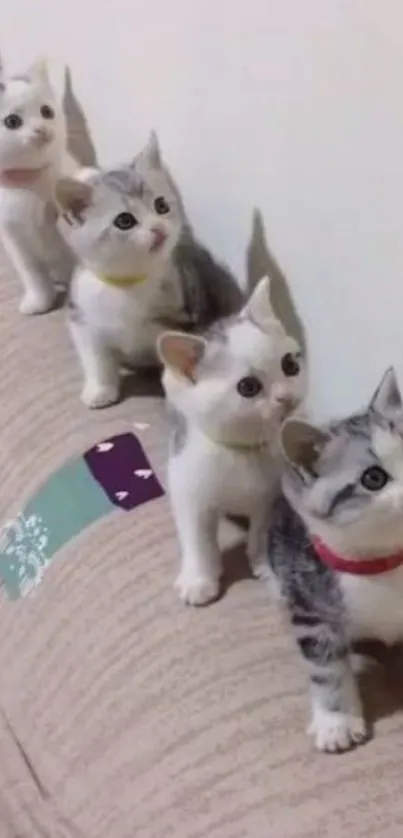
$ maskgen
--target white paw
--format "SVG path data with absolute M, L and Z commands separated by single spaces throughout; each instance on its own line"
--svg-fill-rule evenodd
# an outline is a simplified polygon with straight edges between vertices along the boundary
M 175 583 L 175 587 L 178 591 L 181 599 L 185 604 L 196 606 L 200 606 L 209 603 L 217 598 L 219 591 L 219 581 L 213 577 L 203 576 L 190 577 L 180 574 Z
M 308 734 L 313 736 L 316 747 L 318 750 L 332 753 L 345 751 L 364 742 L 367 737 L 367 729 L 364 719 L 360 716 L 338 712 L 333 712 L 322 709 L 318 709 L 314 711 L 314 716 L 311 724 L 308 730 Z
M 266 557 L 266 559 L 261 559 L 251 563 L 251 570 L 254 577 L 265 581 L 269 581 L 273 579 L 273 574 Z
M 117 386 L 111 385 L 100 385 L 91 382 L 86 384 L 82 392 L 81 397 L 82 402 L 88 407 L 92 409 L 96 409 L 103 408 L 116 403 L 119 397 L 119 390 Z
M 251 570 L 254 577 L 264 582 L 269 591 L 270 598 L 277 601 L 283 599 L 280 585 L 269 564 L 267 558 L 251 565 Z
M 56 292 L 52 289 L 46 292 L 26 292 L 21 300 L 19 308 L 21 314 L 28 315 L 41 314 L 50 310 L 54 305 L 56 298 Z

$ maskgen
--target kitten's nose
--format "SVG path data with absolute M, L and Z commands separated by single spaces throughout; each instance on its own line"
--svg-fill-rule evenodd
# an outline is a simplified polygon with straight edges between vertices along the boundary
M 154 227 L 150 229 L 153 236 L 153 241 L 150 248 L 150 252 L 155 252 L 159 250 L 165 242 L 167 238 L 167 233 L 160 227 Z
M 296 405 L 296 401 L 292 396 L 281 391 L 273 393 L 266 406 L 266 417 L 269 418 L 276 417 L 282 421 L 290 414 Z
M 283 383 L 277 382 L 272 385 L 271 392 L 271 400 L 273 404 L 287 404 L 295 399 L 292 393 L 290 393 L 290 388 L 284 385 Z
M 279 396 L 274 400 L 275 406 L 282 420 L 284 420 L 293 410 L 296 406 L 296 400 L 291 396 L 282 395 L 284 396 Z
M 293 397 L 289 395 L 285 395 L 278 394 L 280 395 L 275 395 L 273 401 L 275 404 L 288 406 L 286 405 L 292 405 L 294 401 Z
M 33 136 L 35 143 L 39 146 L 43 146 L 47 144 L 52 140 L 53 136 L 52 132 L 50 132 L 47 128 L 43 127 L 38 127 L 34 129 Z

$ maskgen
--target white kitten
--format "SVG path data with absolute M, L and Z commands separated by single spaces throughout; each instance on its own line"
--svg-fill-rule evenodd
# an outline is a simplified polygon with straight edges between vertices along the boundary
M 93 408 L 106 406 L 118 400 L 120 387 L 120 364 L 156 365 L 156 338 L 168 325 L 191 328 L 237 310 L 242 303 L 242 294 L 235 281 L 194 238 L 188 224 L 178 192 L 161 158 L 156 136 L 152 134 L 146 148 L 130 163 L 111 171 L 84 171 L 79 180 L 61 180 L 57 192 L 58 205 L 62 213 L 58 226 L 80 263 L 73 278 L 69 302 L 69 326 L 84 372 L 83 403 Z
M 69 163 L 66 151 L 66 130 L 63 109 L 52 89 L 44 62 L 38 63 L 25 74 L 6 79 L 0 66 L 0 228 L 4 244 L 19 275 L 24 291 L 19 311 L 26 314 L 43 313 L 51 308 L 56 298 L 56 283 L 66 285 L 72 270 L 72 258 L 56 228 L 56 212 L 52 203 L 56 180 L 62 174 L 63 163 Z
M 268 279 L 262 279 L 240 314 L 217 322 L 203 338 L 169 331 L 159 338 L 159 352 L 165 367 L 163 381 L 173 421 L 173 431 L 168 473 L 170 496 L 181 548 L 182 562 L 177 584 L 181 598 L 189 604 L 202 605 L 218 596 L 221 566 L 217 535 L 219 516 L 227 513 L 249 516 L 248 554 L 252 569 L 256 575 L 264 575 L 267 564 L 266 538 L 271 498 L 277 484 L 279 468 L 278 431 L 283 418 L 299 405 L 305 394 L 305 369 L 300 349 L 294 339 L 287 335 L 271 309 Z

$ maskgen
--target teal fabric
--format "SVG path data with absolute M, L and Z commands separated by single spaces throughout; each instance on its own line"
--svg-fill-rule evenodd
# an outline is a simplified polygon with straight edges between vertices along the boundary
M 18 517 L 4 526 L 0 544 L 0 575 L 9 597 L 15 599 L 25 595 L 40 583 L 45 569 L 60 548 L 85 528 L 112 510 L 113 505 L 100 485 L 95 481 L 86 464 L 84 458 L 80 457 L 64 466 L 49 479 L 38 491 Z

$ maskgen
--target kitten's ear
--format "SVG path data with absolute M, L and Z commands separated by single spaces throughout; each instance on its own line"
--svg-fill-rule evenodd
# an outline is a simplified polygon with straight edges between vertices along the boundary
M 278 322 L 271 303 L 270 288 L 271 283 L 269 277 L 266 276 L 260 279 L 246 304 L 244 311 L 252 322 L 264 331 L 270 330 L 273 326 L 273 320 Z
M 160 335 L 157 344 L 157 348 L 159 356 L 163 364 L 177 372 L 191 381 L 195 381 L 195 372 L 197 365 L 205 353 L 207 343 L 205 339 L 201 337 L 180 332 L 168 331 Z
M 384 375 L 370 402 L 370 409 L 381 415 L 386 416 L 392 415 L 398 411 L 402 410 L 402 399 L 396 373 L 393 367 L 390 367 Z
M 90 206 L 92 202 L 93 189 L 89 184 L 69 178 L 62 178 L 56 183 L 55 198 L 55 202 L 58 209 L 68 222 L 72 224 L 77 223 L 82 223 L 82 212 Z
M 148 169 L 159 169 L 162 165 L 162 158 L 158 138 L 155 131 L 151 131 L 146 145 L 133 161 L 133 165 L 142 165 Z
M 329 440 L 329 435 L 320 429 L 303 420 L 295 419 L 290 419 L 284 422 L 281 431 L 281 443 L 285 455 L 291 464 L 299 470 L 312 476 L 315 476 L 315 465 L 321 454 L 324 447 Z
M 42 58 L 34 62 L 28 69 L 27 74 L 31 82 L 45 86 L 50 86 L 50 81 L 46 59 Z

